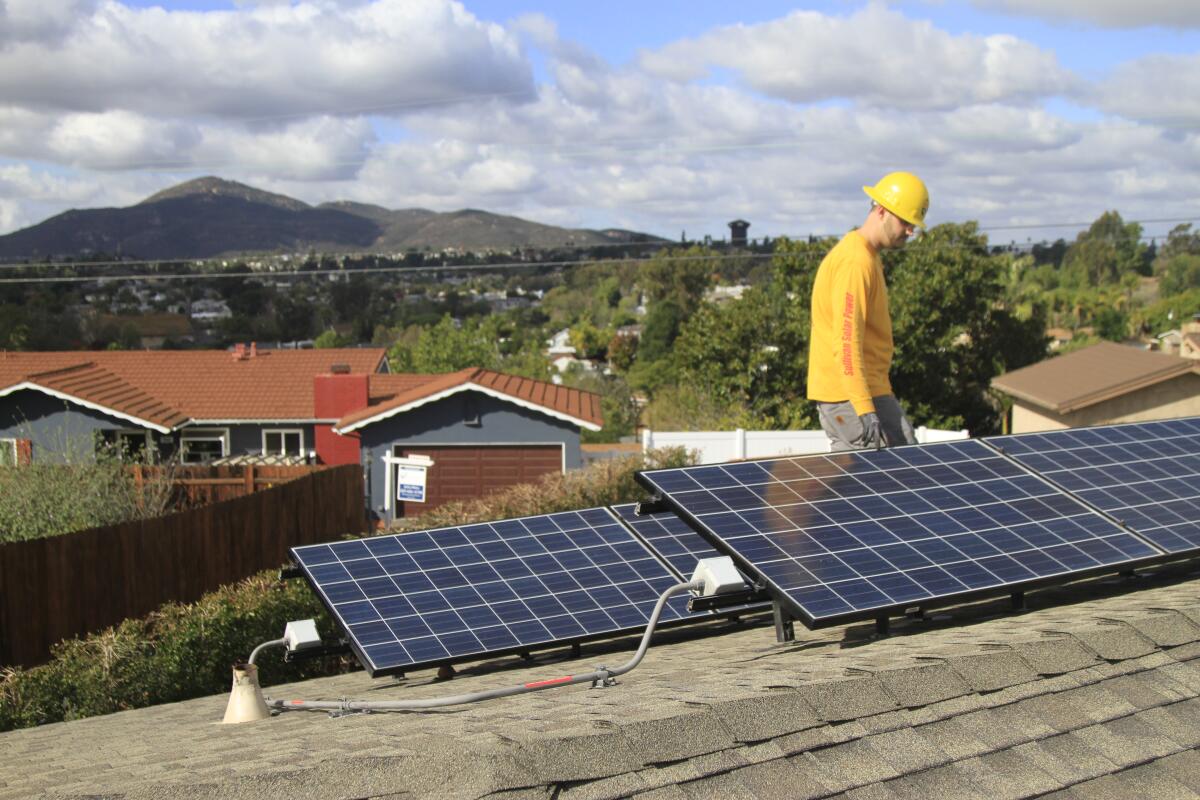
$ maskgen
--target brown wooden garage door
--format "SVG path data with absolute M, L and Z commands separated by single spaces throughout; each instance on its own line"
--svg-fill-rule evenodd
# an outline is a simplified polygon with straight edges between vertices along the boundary
M 534 481 L 539 477 L 548 473 L 561 473 L 563 465 L 563 451 L 560 445 L 497 445 L 493 446 L 440 446 L 403 448 L 400 456 L 423 455 L 433 458 L 434 464 L 427 477 L 427 503 L 399 503 L 400 516 L 414 516 L 450 501 L 476 498 L 514 484 Z

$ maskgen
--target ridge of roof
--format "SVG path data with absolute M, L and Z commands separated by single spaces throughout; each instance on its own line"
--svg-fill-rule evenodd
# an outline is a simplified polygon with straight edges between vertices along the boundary
M 382 378 L 372 375 L 371 382 L 381 390 L 392 385 L 397 389 L 392 395 L 371 391 L 372 404 L 344 415 L 334 427 L 337 432 L 346 433 L 460 391 L 474 389 L 531 407 L 537 411 L 568 420 L 585 428 L 599 430 L 603 422 L 598 394 L 557 386 L 552 383 L 476 367 L 469 367 L 455 372 L 426 376 L 427 380 L 406 383 L 393 376 Z
M 1064 355 L 1051 357 L 1035 364 L 1002 374 L 991 381 L 991 386 L 1014 397 L 1058 413 L 1070 413 L 1155 384 L 1197 371 L 1200 367 L 1195 361 L 1109 342 L 1101 342 Z
M 306 796 L 373 797 L 393 796 L 619 798 L 660 790 L 667 796 L 833 797 L 862 788 L 865 796 L 1030 796 L 1105 781 L 1117 796 L 1145 796 L 1146 781 L 1169 787 L 1176 780 L 1200 793 L 1200 584 L 1200 564 L 1168 565 L 1135 583 L 1095 579 L 1039 592 L 1044 608 L 996 617 L 1001 601 L 955 607 L 956 622 L 904 620 L 888 639 L 870 640 L 870 624 L 797 632 L 797 642 L 776 645 L 770 625 L 718 624 L 661 631 L 642 665 L 611 689 L 564 688 L 462 706 L 450 713 L 353 715 L 339 718 L 293 712 L 242 729 L 218 725 L 228 694 L 0 734 L 0 743 L 11 756 L 0 764 L 0 798 L 36 795 L 191 797 L 200 785 L 206 797 Z M 637 646 L 633 636 L 591 645 L 582 660 L 483 671 L 463 664 L 449 692 L 445 682 L 422 676 L 370 686 L 363 672 L 265 688 L 268 695 L 343 698 L 368 691 L 379 699 L 431 697 L 583 671 L 597 659 L 596 647 L 623 654 Z M 59 768 L 30 771 L 31 758 Z M 274 758 L 284 748 L 291 755 L 285 764 Z

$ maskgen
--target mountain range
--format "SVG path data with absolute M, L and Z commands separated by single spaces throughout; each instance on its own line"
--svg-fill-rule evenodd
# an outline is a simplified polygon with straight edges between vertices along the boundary
M 437 251 L 451 247 L 469 250 L 570 247 L 636 242 L 661 242 L 660 237 L 619 229 L 596 230 L 563 228 L 473 209 L 441 213 L 419 208 L 393 209 L 342 200 L 313 206 L 296 199 L 215 177 L 203 177 L 168 188 L 130 207 L 71 210 L 24 229 L 0 237 L 0 260 L 49 259 L 100 254 L 141 259 L 190 259 L 239 254 L 306 251 L 395 253 L 412 249 Z

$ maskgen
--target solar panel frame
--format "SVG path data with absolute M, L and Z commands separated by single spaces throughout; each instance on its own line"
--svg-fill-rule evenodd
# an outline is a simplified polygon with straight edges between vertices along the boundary
M 885 449 L 769 459 L 638 473 L 637 478 L 721 552 L 731 556 L 744 574 L 761 583 L 790 616 L 812 629 L 895 615 L 917 606 L 934 607 L 1024 591 L 1079 578 L 1133 568 L 1157 560 L 1161 552 L 1055 487 L 1032 471 L 974 440 Z M 1068 551 L 1055 551 L 1053 574 L 1038 574 L 1033 570 L 1048 568 L 1035 547 L 1009 531 L 1014 524 L 1033 525 L 1023 535 L 1042 535 L 1037 519 L 1012 512 L 1014 503 L 1032 498 L 1040 502 L 1022 504 L 1029 513 L 1077 517 L 1136 554 L 1101 563 L 1090 555 L 1083 559 Z M 1016 568 L 998 559 L 981 568 L 989 554 L 959 552 L 956 547 L 980 547 L 978 534 L 954 542 L 957 561 L 941 563 L 930 555 L 963 531 L 939 533 L 916 523 L 918 515 L 950 526 L 933 514 L 940 514 L 961 528 L 984 523 L 1009 550 L 982 542 L 1003 555 L 1023 554 Z M 811 530 L 833 537 L 834 544 L 797 555 L 786 553 L 771 539 L 789 535 L 788 547 L 810 547 L 796 535 Z M 916 558 L 939 570 L 922 575 L 922 580 L 946 582 L 946 591 L 912 590 L 907 573 L 929 569 Z M 764 502 L 774 483 L 786 483 L 796 498 L 785 504 Z M 781 584 L 788 568 L 808 564 L 815 572 L 792 570 L 790 582 L 802 584 L 802 601 Z M 828 588 L 834 586 L 861 591 L 864 605 L 856 607 Z M 1082 535 L 1063 523 L 1059 531 L 1085 540 L 1096 536 Z M 991 499 L 984 504 L 964 501 L 980 491 Z M 1040 498 L 1051 498 L 1064 512 L 1041 507 Z M 890 464 L 886 469 L 862 469 L 863 461 Z M 826 493 L 812 502 L 800 498 L 805 491 Z M 923 494 L 951 504 L 942 508 L 924 501 Z M 1056 559 L 1069 557 L 1082 565 L 1074 570 Z M 977 519 L 981 508 L 1002 517 Z M 922 553 L 911 545 L 926 541 L 930 552 Z M 890 514 L 887 527 L 878 522 L 880 512 Z M 1072 542 L 1059 540 L 1050 544 L 1078 549 Z M 993 571 L 1002 567 L 1011 571 L 1011 580 Z M 936 453 L 955 452 L 956 459 L 937 458 Z M 842 550 L 855 554 L 852 567 Z M 956 565 L 953 574 L 942 568 L 945 563 Z M 1105 559 L 1112 555 L 1089 543 Z M 847 475 L 848 465 L 859 465 Z
M 346 637 L 356 658 L 373 677 L 482 658 L 491 658 L 622 635 L 643 629 L 661 592 L 680 581 L 675 572 L 607 507 L 595 508 L 290 548 L 299 571 Z M 711 615 L 687 611 L 687 596 L 677 595 L 665 606 L 659 627 L 706 621 Z M 538 576 L 529 564 L 550 566 L 549 557 L 558 568 Z M 535 631 L 531 638 L 517 639 L 516 626 Z M 599 580 L 605 570 L 618 573 L 624 580 Z M 539 622 L 549 635 L 538 636 L 531 622 Z M 620 599 L 622 604 L 605 606 L 598 599 Z M 485 644 L 479 631 L 485 629 L 494 646 Z M 598 608 L 584 608 L 584 592 Z M 573 618 L 579 631 L 566 624 L 562 617 Z M 553 618 L 560 633 L 550 630 L 548 620 Z M 435 638 L 441 651 L 433 651 L 429 638 Z M 440 588 L 428 578 L 436 570 Z M 510 636 L 495 630 L 499 620 Z M 439 630 L 435 624 L 449 623 L 450 629 Z M 472 625 L 467 617 L 487 624 Z M 529 583 L 530 572 L 539 580 Z
M 983 442 L 1017 463 L 1043 476 L 1047 481 L 1163 550 L 1167 560 L 1200 552 L 1200 416 L 1167 419 L 989 437 Z M 1181 445 L 1180 439 L 1190 443 L 1190 448 Z
M 635 510 L 637 504 L 620 504 L 610 507 L 617 517 L 684 581 L 690 581 L 699 560 L 723 555 L 681 517 L 673 511 L 636 515 Z M 770 603 L 755 602 L 720 607 L 711 613 L 721 616 L 760 612 L 769 608 Z M 747 590 L 752 589 L 751 584 L 747 583 Z

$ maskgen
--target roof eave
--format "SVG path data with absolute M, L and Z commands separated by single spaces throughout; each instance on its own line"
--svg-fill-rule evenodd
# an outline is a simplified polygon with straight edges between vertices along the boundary
M 87 408 L 155 431 L 162 434 L 171 433 L 177 426 L 169 427 L 122 412 L 115 409 L 28 381 L 23 381 L 0 390 L 0 397 L 6 396 L 17 391 L 24 390 L 38 391 L 49 396 Z
M 1005 386 L 1003 382 L 994 380 L 991 387 L 1011 396 L 1055 413 L 1062 414 L 1072 413 L 1147 387 L 1188 374 L 1196 374 L 1198 365 L 1184 364 L 1178 367 L 1173 365 L 1169 370 L 1165 370 L 1088 394 L 1054 403 L 1050 403 L 1025 391 Z
M 345 424 L 340 423 L 333 428 L 334 432 L 343 435 L 359 430 L 364 427 L 467 390 L 472 390 L 554 418 L 574 424 L 594 432 L 602 429 L 601 425 L 501 392 L 496 391 L 472 382 L 466 382 L 412 401 L 381 410 L 374 415 Z

